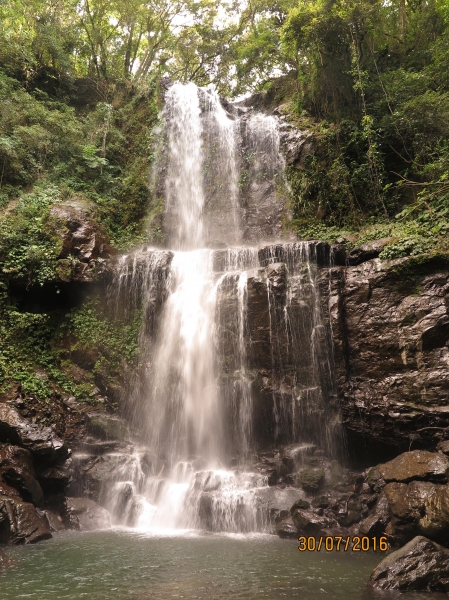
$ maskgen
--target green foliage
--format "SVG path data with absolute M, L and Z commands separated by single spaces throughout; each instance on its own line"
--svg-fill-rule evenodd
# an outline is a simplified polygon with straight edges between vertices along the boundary
M 59 351 L 55 345 L 58 329 L 62 316 L 58 311 L 48 314 L 32 313 L 20 311 L 13 306 L 5 306 L 0 314 L 0 393 L 5 393 L 14 385 L 19 384 L 22 393 L 31 398 L 48 399 L 57 392 L 76 396 L 81 400 L 87 400 L 93 389 L 93 384 L 76 384 L 71 376 L 62 369 Z
M 0 3 L 0 59 L 9 75 L 23 74 L 29 80 L 45 77 L 54 80 L 81 77 L 95 79 L 105 83 L 103 91 L 113 82 L 121 80 L 139 82 L 156 79 L 168 74 L 177 79 L 192 80 L 207 84 L 215 72 L 218 81 L 225 80 L 231 66 L 224 56 L 239 29 L 239 6 L 232 2 L 211 2 L 207 0 L 97 0 L 81 1 L 67 0 L 50 4 L 43 0 L 35 0 L 24 4 L 13 2 Z
M 39 195 L 52 195 L 57 187 L 62 198 L 80 193 L 96 203 L 98 217 L 116 246 L 124 249 L 141 242 L 155 241 L 161 235 L 156 227 L 147 226 L 145 216 L 159 205 L 159 199 L 151 197 L 148 180 L 154 153 L 155 139 L 151 129 L 157 121 L 159 108 L 158 89 L 155 84 L 148 85 L 138 94 L 124 86 L 115 105 L 100 101 L 89 112 L 78 114 L 65 103 L 52 99 L 38 89 L 31 93 L 24 90 L 17 81 L 5 75 L 0 71 L 0 206 L 7 206 L 7 219 L 0 219 L 0 264 L 4 274 L 33 283 L 53 279 L 55 253 L 57 244 L 48 221 L 48 209 L 51 203 L 42 207 L 42 214 L 29 217 L 14 206 L 22 188 L 36 182 Z M 26 197 L 32 203 L 33 192 Z
M 28 313 L 22 313 L 10 308 L 3 312 L 2 319 L 0 319 L 0 391 L 5 391 L 12 380 L 20 384 L 25 393 L 46 398 L 52 393 L 46 376 L 42 376 L 38 369 L 29 360 L 30 352 L 34 355 L 46 351 L 46 341 L 51 330 L 48 315 L 44 315 Z
M 99 149 L 94 145 L 88 144 L 85 146 L 83 146 L 82 151 L 83 158 L 86 163 L 90 168 L 95 169 L 99 167 L 107 166 L 108 162 L 105 158 L 98 156 Z
M 449 24 L 447 2 L 436 0 L 423 4 L 394 1 L 390 3 L 317 0 L 311 3 L 301 1 L 287 12 L 280 32 L 284 51 L 294 61 L 298 79 L 297 105 L 299 121 L 312 118 L 317 150 L 296 169 L 289 172 L 295 221 L 299 232 L 319 218 L 328 226 L 352 230 L 363 239 L 367 218 L 389 222 L 397 213 L 404 226 L 397 243 L 385 249 L 383 256 L 412 255 L 436 246 L 444 248 L 445 242 L 449 160 L 449 81 L 446 76 L 449 64 L 447 37 Z
M 44 400 L 61 393 L 75 396 L 78 400 L 94 402 L 95 375 L 104 375 L 109 382 L 121 381 L 124 368 L 136 361 L 138 346 L 138 334 L 140 323 L 140 313 L 137 313 L 131 322 L 126 322 L 113 318 L 98 300 L 87 300 L 83 306 L 66 314 L 61 310 L 45 313 L 33 313 L 21 311 L 15 307 L 4 304 L 0 314 L 0 393 L 4 393 L 14 385 L 20 384 L 22 394 Z M 72 372 L 73 363 L 70 356 L 77 353 L 83 355 L 94 357 L 94 366 L 87 374 L 88 380 L 81 383 L 75 381 Z M 4 301 L 8 297 L 4 293 Z
M 0 168 L 1 176 L 0 189 L 6 184 L 23 185 L 28 184 L 58 163 L 64 162 L 66 169 L 70 167 L 79 154 L 82 139 L 80 124 L 73 109 L 66 104 L 51 99 L 44 93 L 38 91 L 33 95 L 25 91 L 17 81 L 7 76 L 0 69 Z
M 343 228 L 353 227 L 365 219 L 364 215 L 368 213 L 380 215 L 384 212 L 384 205 L 376 184 L 381 173 L 382 166 L 379 159 L 379 153 L 371 133 L 366 134 L 366 129 L 358 127 L 353 121 L 346 119 L 337 124 L 322 121 L 319 125 L 309 125 L 314 131 L 315 152 L 307 155 L 301 164 L 290 167 L 287 171 L 287 177 L 292 190 L 292 206 L 295 220 L 313 220 L 317 218 L 324 219 L 326 225 Z M 373 165 L 376 165 L 376 173 L 373 172 Z
M 393 259 L 422 254 L 428 251 L 431 247 L 431 241 L 422 236 L 409 236 L 403 238 L 397 242 L 392 243 L 387 245 L 380 254 L 378 258 L 385 259 Z
M 0 276 L 5 280 L 13 279 L 21 281 L 29 285 L 36 283 L 41 285 L 55 278 L 55 262 L 60 250 L 61 241 L 56 237 L 51 224 L 49 214 L 50 207 L 60 200 L 60 192 L 58 188 L 51 186 L 36 187 L 30 194 L 23 194 L 3 219 L 0 219 Z
M 131 322 L 127 322 L 112 318 L 103 304 L 97 299 L 87 299 L 81 307 L 73 309 L 67 316 L 68 320 L 64 325 L 64 330 L 74 339 L 70 346 L 70 351 L 81 351 L 89 353 L 96 359 L 92 371 L 94 373 L 101 373 L 105 371 L 109 377 L 119 376 L 125 364 L 134 362 L 137 356 L 138 346 L 138 334 L 141 318 L 141 313 L 137 312 Z
M 335 226 L 328 226 L 321 221 L 308 219 L 301 222 L 300 220 L 294 220 L 293 225 L 300 239 L 307 240 L 323 240 L 333 244 L 338 237 L 343 236 L 349 232 Z

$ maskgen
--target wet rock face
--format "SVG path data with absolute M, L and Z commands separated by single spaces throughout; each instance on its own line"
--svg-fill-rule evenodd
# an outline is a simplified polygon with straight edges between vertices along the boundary
M 434 450 L 438 442 L 446 438 L 449 430 L 449 412 L 447 408 L 447 399 L 449 392 L 449 321 L 448 306 L 449 280 L 448 273 L 439 271 L 438 265 L 429 263 L 428 267 L 407 267 L 413 259 L 400 259 L 393 261 L 381 261 L 376 259 L 354 266 L 333 268 L 330 273 L 331 285 L 329 300 L 335 348 L 336 372 L 343 417 L 348 439 L 350 456 L 367 464 L 387 459 L 407 450 L 417 448 Z
M 380 465 L 365 472 L 365 479 L 362 487 L 367 491 L 359 497 L 365 498 L 366 512 L 359 528 L 360 535 L 387 535 L 390 544 L 397 546 L 407 543 L 418 535 L 422 535 L 434 541 L 445 545 L 449 545 L 449 485 L 447 479 L 447 457 L 443 454 L 424 451 L 410 451 L 402 454 L 386 464 Z
M 87 415 L 88 419 L 88 432 L 101 439 L 106 441 L 109 440 L 120 440 L 129 439 L 129 427 L 125 420 L 102 413 L 90 413 Z
M 71 464 L 70 451 L 64 443 L 55 433 L 51 427 L 41 427 L 27 420 L 14 407 L 1 403 L 0 408 L 0 544 L 32 544 L 51 537 L 51 531 L 63 528 L 57 513 L 53 514 L 49 509 L 49 504 L 57 510 L 64 492 L 71 479 Z
M 393 590 L 406 591 L 420 591 L 447 592 L 449 587 L 449 550 L 422 536 L 418 536 L 409 542 L 405 546 L 386 557 L 374 570 L 368 582 L 369 587 L 379 591 Z
M 5 446 L 0 451 L 0 474 L 4 481 L 20 491 L 23 498 L 34 503 L 37 507 L 43 503 L 43 494 L 42 489 L 38 481 L 36 480 L 30 452 L 22 448 L 14 446 Z
M 349 252 L 348 251 L 346 259 L 348 265 L 353 266 L 358 265 L 374 258 L 377 258 L 386 245 L 394 241 L 394 238 L 385 238 L 376 240 L 355 248 Z
M 48 522 L 43 513 L 39 513 L 33 504 L 20 501 L 20 499 L 11 498 L 0 496 L 0 544 L 32 544 L 52 537 Z
M 69 498 L 65 499 L 63 510 L 63 520 L 66 527 L 83 531 L 89 531 L 111 527 L 111 520 L 108 511 L 89 498 Z
M 419 450 L 402 454 L 379 468 L 379 473 L 386 483 L 391 481 L 406 483 L 415 480 L 419 480 L 447 482 L 449 473 L 449 459 L 442 454 Z
M 50 427 L 40 427 L 23 418 L 17 410 L 5 404 L 0 404 L 0 441 L 9 442 L 22 447 L 29 451 L 44 464 L 50 464 L 66 458 L 68 454 L 68 450 L 64 443 L 54 432 Z
M 92 455 L 83 455 L 74 457 L 73 479 L 68 489 L 68 493 L 78 496 L 82 496 L 87 497 L 96 501 L 106 501 L 109 487 L 116 481 L 128 477 L 133 468 L 133 457 L 126 453 L 126 447 L 124 453 L 105 454 L 100 456 Z
M 328 265 L 331 254 L 330 245 L 313 241 L 306 243 L 273 244 L 259 248 L 256 260 L 260 266 L 246 270 L 245 309 L 239 309 L 239 276 L 232 272 L 223 276 L 218 291 L 218 329 L 221 389 L 225 391 L 225 405 L 228 411 L 227 422 L 238 423 L 235 406 L 239 406 L 240 398 L 235 390 L 242 389 L 241 349 L 239 343 L 244 340 L 245 379 L 250 384 L 252 441 L 260 448 L 268 448 L 273 442 L 287 444 L 298 440 L 320 443 L 327 453 L 338 456 L 338 437 L 341 432 L 338 403 L 330 358 L 332 354 L 331 336 L 325 303 L 327 296 L 320 294 L 322 286 L 328 287 L 327 269 L 320 270 L 319 265 Z M 219 251 L 216 263 L 217 268 L 223 267 L 224 253 Z M 270 484 L 277 484 L 284 475 L 279 472 L 270 479 Z M 239 447 L 239 431 L 237 427 L 232 451 Z M 232 435 L 234 424 L 226 428 Z

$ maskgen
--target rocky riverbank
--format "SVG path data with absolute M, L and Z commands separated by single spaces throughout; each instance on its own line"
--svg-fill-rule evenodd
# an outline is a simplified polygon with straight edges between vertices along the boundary
M 373 573 L 369 585 L 378 590 L 412 590 L 447 591 L 449 580 L 449 473 L 449 443 L 441 442 L 437 452 L 418 450 L 403 453 L 391 461 L 366 470 L 362 474 L 340 472 L 338 483 L 331 485 L 331 479 L 326 481 L 325 470 L 308 468 L 299 472 L 299 481 L 304 492 L 310 492 L 310 484 L 315 486 L 313 497 L 307 501 L 302 496 L 293 504 L 287 514 L 281 512 L 277 519 L 277 532 L 282 537 L 313 536 L 365 536 L 369 538 L 386 538 L 391 549 L 402 547 L 383 560 Z
M 111 523 L 109 513 L 90 499 L 78 497 L 74 498 L 70 497 L 70 485 L 73 480 L 73 459 L 72 452 L 63 439 L 56 435 L 54 428 L 43 426 L 26 418 L 13 406 L 7 403 L 0 403 L 0 544 L 10 545 L 21 544 L 32 544 L 52 537 L 52 532 L 70 528 L 86 530 L 108 527 Z M 89 434 L 89 430 L 106 438 L 108 422 L 98 410 L 92 414 L 93 407 L 79 405 L 66 399 L 66 418 L 70 421 L 77 412 L 78 434 L 79 441 Z

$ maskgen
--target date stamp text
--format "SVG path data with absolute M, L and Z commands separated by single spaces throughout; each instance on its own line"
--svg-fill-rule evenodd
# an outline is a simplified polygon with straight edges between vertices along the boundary
M 349 536 L 345 538 L 341 536 L 328 536 L 312 537 L 300 536 L 298 539 L 299 543 L 298 550 L 301 552 L 309 551 L 311 552 L 324 550 L 328 552 L 339 551 L 366 552 L 371 551 L 387 551 L 389 547 L 387 537 Z

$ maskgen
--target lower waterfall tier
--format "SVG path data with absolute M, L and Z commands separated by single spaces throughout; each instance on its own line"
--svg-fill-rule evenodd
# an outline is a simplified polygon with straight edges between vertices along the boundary
M 121 259 L 111 289 L 115 291 L 117 310 L 133 312 L 133 307 L 144 306 L 140 342 L 140 368 L 131 379 L 124 400 L 127 416 L 153 454 L 172 467 L 192 456 L 200 456 L 208 463 L 227 463 L 231 459 L 242 466 L 256 449 L 282 444 L 313 442 L 321 446 L 327 454 L 336 457 L 344 453 L 333 369 L 332 338 L 326 306 L 326 270 L 317 267 L 330 262 L 330 247 L 320 242 L 276 243 L 258 248 L 242 247 L 219 250 L 199 250 L 174 253 L 162 250 L 147 249 Z
M 255 461 L 249 469 L 230 468 L 217 465 L 210 467 L 201 458 L 191 462 L 180 462 L 170 469 L 156 462 L 147 449 L 130 449 L 125 454 L 119 451 L 98 456 L 79 454 L 74 457 L 74 471 L 76 475 L 70 487 L 70 493 L 89 496 L 107 508 L 112 518 L 113 523 L 146 531 L 173 529 L 194 529 L 229 533 L 274 532 L 276 520 L 288 514 L 291 507 L 300 497 L 307 498 L 309 494 L 299 487 L 307 472 L 317 473 L 316 489 L 310 484 L 310 494 L 326 485 L 331 485 L 335 477 L 335 464 L 330 461 L 312 444 L 290 445 L 280 451 L 267 452 L 253 457 Z M 274 485 L 283 480 L 282 485 Z

